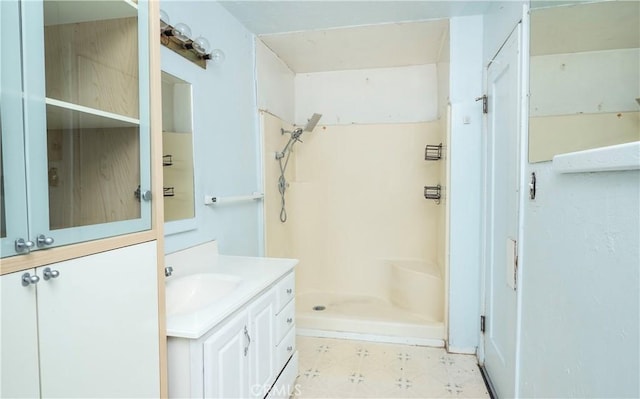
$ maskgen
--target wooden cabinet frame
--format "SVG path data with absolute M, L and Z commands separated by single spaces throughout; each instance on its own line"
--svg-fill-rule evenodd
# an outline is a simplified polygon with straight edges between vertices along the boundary
M 159 0 L 149 0 L 149 14 L 150 97 L 149 101 L 150 111 L 151 176 L 152 193 L 151 216 L 151 229 L 146 231 L 37 251 L 27 254 L 0 259 L 0 275 L 6 274 L 102 252 L 150 241 L 157 241 L 158 302 L 159 322 L 158 330 L 160 339 L 159 346 L 160 361 L 159 368 L 161 386 L 160 391 L 161 397 L 167 398 L 166 326 L 165 305 L 164 262 L 164 225 L 162 153 L 161 77 L 160 56 L 160 43 L 157 36 L 160 30 L 159 15 Z

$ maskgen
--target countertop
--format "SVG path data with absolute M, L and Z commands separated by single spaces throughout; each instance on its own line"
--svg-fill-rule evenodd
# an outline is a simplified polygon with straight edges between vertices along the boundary
M 195 264 L 177 264 L 181 261 L 174 259 L 171 265 L 174 269 L 173 275 L 166 279 L 175 279 L 188 275 L 198 273 L 217 273 L 237 276 L 243 280 L 237 288 L 228 295 L 199 311 L 187 314 L 180 314 L 167 317 L 167 336 L 194 339 L 198 339 L 233 313 L 242 308 L 245 304 L 286 275 L 297 265 L 298 260 L 294 259 L 230 256 L 222 255 L 208 255 L 205 261 L 200 261 Z

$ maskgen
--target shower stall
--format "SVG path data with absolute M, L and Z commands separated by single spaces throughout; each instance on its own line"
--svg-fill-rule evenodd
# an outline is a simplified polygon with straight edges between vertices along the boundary
M 296 273 L 296 322 L 297 334 L 437 346 L 443 346 L 446 338 L 447 276 L 446 252 L 447 220 L 447 149 L 448 51 L 440 52 L 437 61 L 429 64 L 358 70 L 302 73 L 284 69 L 279 57 L 257 39 L 258 98 L 268 98 L 259 78 L 290 76 L 295 90 L 295 116 L 287 115 L 267 101 L 261 105 L 260 118 L 262 137 L 265 243 L 265 256 L 296 258 L 300 260 Z M 448 25 L 445 21 L 442 35 L 436 38 L 441 48 L 448 49 Z M 426 192 L 427 187 L 438 187 L 438 200 Z M 437 157 L 426 149 L 440 148 Z

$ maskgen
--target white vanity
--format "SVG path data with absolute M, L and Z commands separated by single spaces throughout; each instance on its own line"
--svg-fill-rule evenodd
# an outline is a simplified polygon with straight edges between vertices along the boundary
M 288 398 L 293 391 L 298 371 L 298 358 L 295 343 L 295 284 L 294 267 L 299 261 L 292 259 L 242 257 L 218 255 L 215 241 L 165 256 L 167 266 L 174 268 L 167 278 L 167 317 L 169 396 L 175 398 Z

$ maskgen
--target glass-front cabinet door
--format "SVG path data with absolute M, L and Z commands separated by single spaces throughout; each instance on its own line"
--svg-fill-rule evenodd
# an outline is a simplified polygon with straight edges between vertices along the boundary
M 126 0 L 93 1 L 24 0 L 20 3 L 22 30 L 22 67 L 24 102 L 24 169 L 26 176 L 28 235 L 33 250 L 86 241 L 149 229 L 151 225 L 150 178 L 149 84 L 148 21 L 146 2 L 137 3 Z
M 21 53 L 19 36 L 20 28 L 19 0 L 1 0 L 0 5 L 0 245 L 0 251 L 3 257 L 16 253 L 16 242 L 25 244 L 29 241 L 27 221 L 27 210 L 23 124 Z

